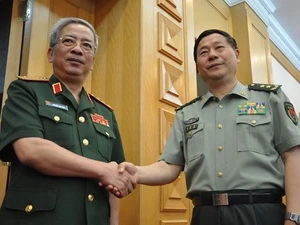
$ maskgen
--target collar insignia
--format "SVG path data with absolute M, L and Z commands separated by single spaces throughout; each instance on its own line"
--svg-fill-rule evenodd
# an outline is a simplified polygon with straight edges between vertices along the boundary
M 53 93 L 56 94 L 58 94 L 62 92 L 62 87 L 60 82 L 59 82 L 52 84 Z

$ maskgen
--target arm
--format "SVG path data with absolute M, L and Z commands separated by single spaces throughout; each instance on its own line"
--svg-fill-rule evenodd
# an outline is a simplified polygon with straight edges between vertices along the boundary
M 137 183 L 141 184 L 150 185 L 162 185 L 170 183 L 174 181 L 179 175 L 182 170 L 182 166 L 177 165 L 173 164 L 169 164 L 164 161 L 159 161 L 157 162 L 147 166 L 134 166 L 133 164 L 126 162 L 120 164 L 119 167 L 119 172 L 128 171 L 131 175 L 135 176 Z
M 299 190 L 300 182 L 300 172 L 299 174 L 300 168 L 300 146 L 298 146 L 286 151 L 283 155 L 283 159 L 285 166 L 285 185 L 286 199 L 287 203 L 286 210 L 288 212 L 293 212 L 299 214 L 300 214 L 300 194 Z M 284 225 L 294 225 L 293 221 L 286 220 Z
M 100 180 L 103 185 L 113 184 L 121 193 L 120 197 L 125 196 L 133 190 L 132 181 L 129 173 L 119 174 L 117 170 L 117 163 L 113 162 L 107 163 L 101 162 L 84 157 L 71 152 L 50 141 L 40 138 L 30 137 L 28 138 L 21 138 L 14 142 L 13 145 L 14 149 L 19 160 L 23 163 L 47 175 L 67 177 L 67 176 L 74 177 L 81 177 Z
M 110 225 L 118 225 L 119 223 L 119 207 L 120 209 L 119 199 L 112 194 L 111 193 L 109 197 L 110 209 Z

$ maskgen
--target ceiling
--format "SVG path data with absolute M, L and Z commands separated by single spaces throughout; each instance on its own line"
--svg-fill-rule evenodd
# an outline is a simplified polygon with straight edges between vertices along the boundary
M 300 0 L 271 0 L 275 7 L 276 8 L 273 14 L 274 17 L 279 23 L 294 42 L 300 50 L 300 31 L 299 27 L 300 15 L 299 9 L 300 11 Z
M 242 2 L 246 2 L 256 13 L 265 23 L 268 27 L 269 36 L 273 43 L 277 46 L 296 68 L 300 71 L 300 29 L 298 24 L 300 20 L 300 0 L 224 0 L 229 6 L 233 6 Z

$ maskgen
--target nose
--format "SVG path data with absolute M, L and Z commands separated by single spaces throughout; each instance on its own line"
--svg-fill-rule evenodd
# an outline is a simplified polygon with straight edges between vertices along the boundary
M 208 54 L 209 58 L 212 59 L 217 58 L 218 57 L 217 53 L 214 49 L 210 49 L 209 53 Z
M 81 45 L 82 44 L 78 41 L 76 41 L 76 45 L 75 43 L 71 50 L 77 53 L 82 53 L 83 51 Z

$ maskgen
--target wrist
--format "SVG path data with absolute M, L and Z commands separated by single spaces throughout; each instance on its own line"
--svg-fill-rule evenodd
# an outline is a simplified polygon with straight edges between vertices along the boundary
M 293 222 L 293 224 L 300 225 L 300 214 L 295 213 L 291 212 L 286 212 L 285 216 L 285 220 L 287 220 Z

